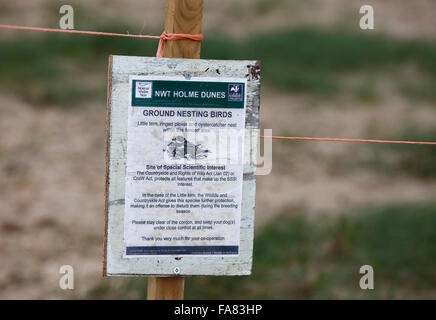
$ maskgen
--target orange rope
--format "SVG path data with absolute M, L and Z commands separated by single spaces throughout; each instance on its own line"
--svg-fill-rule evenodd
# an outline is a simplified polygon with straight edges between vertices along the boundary
M 203 38 L 202 34 L 194 34 L 196 35 L 187 34 L 169 33 L 163 32 L 160 38 L 158 50 L 156 56 L 159 57 L 163 57 L 163 53 L 164 41 L 171 40 L 179 40 L 188 39 L 197 41 L 201 41 L 204 39 Z
M 346 142 L 359 142 L 374 143 L 397 144 L 405 144 L 426 145 L 436 145 L 436 142 L 431 142 L 409 141 L 387 140 L 382 140 L 360 139 L 353 139 L 333 138 L 329 138 L 295 137 L 272 136 L 271 136 L 260 136 L 260 138 L 267 139 L 271 139 L 292 140 L 315 141 L 323 141 Z
M 178 40 L 187 39 L 197 41 L 202 41 L 203 37 L 202 34 L 194 34 L 196 35 L 187 34 L 169 33 L 163 32 L 160 36 L 146 35 L 136 35 L 89 31 L 69 30 L 48 28 L 36 27 L 32 27 L 9 25 L 0 24 L 0 29 L 21 30 L 32 31 L 53 32 L 75 34 L 82 34 L 102 36 L 114 36 L 123 37 L 140 38 L 159 39 L 159 43 L 156 57 L 163 57 L 163 50 L 165 41 L 170 40 Z M 260 138 L 269 139 L 294 140 L 317 141 L 353 142 L 379 143 L 394 144 L 404 144 L 427 145 L 436 145 L 436 142 L 403 141 L 387 140 L 354 139 L 332 138 L 321 138 L 299 137 L 266 136 L 260 136 Z
M 160 36 L 146 35 L 139 35 L 123 34 L 103 32 L 87 31 L 71 30 L 59 29 L 36 27 L 30 27 L 0 24 L 0 29 L 19 30 L 32 31 L 53 32 L 62 33 L 77 34 L 81 34 L 103 36 L 111 36 L 124 37 L 137 38 L 160 39 L 156 57 L 163 57 L 163 52 L 164 42 L 168 40 L 180 40 L 187 39 L 197 41 L 202 41 L 203 39 L 202 34 L 197 34 L 193 35 L 189 34 L 169 33 L 163 32 Z

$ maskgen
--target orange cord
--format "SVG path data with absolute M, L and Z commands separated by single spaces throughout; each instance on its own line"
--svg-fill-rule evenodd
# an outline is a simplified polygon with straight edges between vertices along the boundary
M 159 44 L 157 52 L 156 57 L 163 57 L 163 52 L 164 42 L 168 40 L 179 40 L 188 39 L 196 41 L 202 41 L 203 39 L 202 34 L 194 34 L 196 35 L 187 34 L 171 33 L 163 32 L 161 36 L 145 35 L 139 35 L 123 34 L 103 32 L 90 31 L 70 30 L 49 28 L 20 26 L 0 24 L 0 29 L 19 30 L 31 31 L 54 32 L 61 33 L 78 34 L 82 34 L 104 36 L 115 36 L 122 37 L 139 38 L 160 39 Z

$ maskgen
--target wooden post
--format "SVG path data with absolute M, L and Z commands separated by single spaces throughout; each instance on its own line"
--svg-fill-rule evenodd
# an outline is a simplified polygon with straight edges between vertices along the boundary
M 149 277 L 148 281 L 147 300 L 182 300 L 184 297 L 184 277 Z
M 203 0 L 167 0 L 166 16 L 165 21 L 165 31 L 170 33 L 200 34 L 202 23 Z M 147 300 L 182 300 L 184 297 L 184 277 L 148 277 L 148 283 Z M 190 58 L 199 59 L 201 43 L 197 41 L 189 40 L 179 40 L 175 41 L 166 41 L 164 49 L 164 57 L 173 58 Z
M 202 24 L 203 0 L 167 0 L 166 16 L 165 23 L 165 31 L 169 33 L 201 34 Z M 200 52 L 201 42 L 190 40 L 178 40 L 176 41 L 166 41 L 164 49 L 164 57 L 175 58 L 189 58 L 200 59 Z

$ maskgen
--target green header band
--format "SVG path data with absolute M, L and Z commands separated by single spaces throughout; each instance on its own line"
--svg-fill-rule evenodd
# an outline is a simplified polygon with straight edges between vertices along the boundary
M 197 108 L 228 108 L 232 109 L 239 108 L 244 108 L 245 92 L 245 83 L 241 82 L 216 82 L 194 81 L 162 80 L 132 80 L 132 98 L 131 102 L 133 107 L 174 107 Z

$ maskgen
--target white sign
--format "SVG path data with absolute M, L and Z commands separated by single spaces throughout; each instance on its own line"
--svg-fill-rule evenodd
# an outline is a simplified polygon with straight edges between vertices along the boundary
M 109 107 L 109 122 L 107 218 L 107 229 L 105 274 L 110 275 L 174 275 L 176 269 L 178 275 L 210 274 L 215 275 L 249 274 L 251 270 L 251 260 L 254 217 L 255 169 L 248 159 L 257 145 L 257 136 L 253 147 L 252 139 L 258 131 L 251 132 L 247 127 L 257 128 L 258 99 L 253 99 L 253 90 L 258 95 L 259 81 L 250 68 L 260 69 L 254 61 L 218 61 L 130 57 L 114 56 L 110 66 Z M 226 68 L 221 73 L 215 65 Z M 205 72 L 198 72 L 198 67 Z
M 125 257 L 138 257 L 146 255 L 238 255 L 242 196 L 246 79 L 196 78 L 147 76 L 130 76 L 132 103 L 128 114 L 127 166 L 124 226 Z M 234 91 L 239 93 L 236 100 Z

